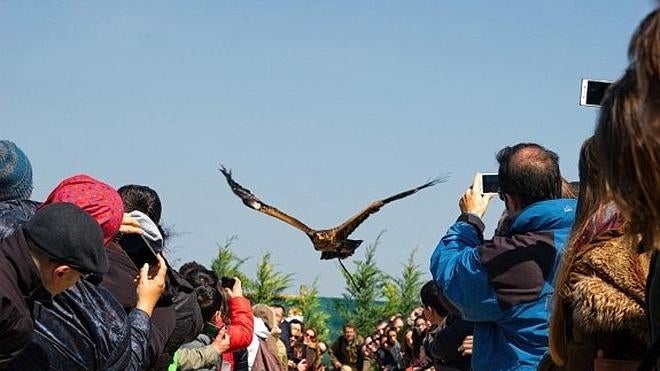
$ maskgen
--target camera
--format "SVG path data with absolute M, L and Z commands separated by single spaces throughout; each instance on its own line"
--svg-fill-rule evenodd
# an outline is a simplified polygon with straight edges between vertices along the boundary
M 482 194 L 494 193 L 498 193 L 499 188 L 498 173 L 481 173 L 481 183 L 482 189 L 480 190 Z
M 233 289 L 234 286 L 236 281 L 235 278 L 234 278 L 223 276 L 221 279 L 221 287 L 226 288 Z
M 581 82 L 580 105 L 583 106 L 589 106 L 600 107 L 601 103 L 608 88 L 612 82 L 605 80 L 600 80 L 582 79 Z

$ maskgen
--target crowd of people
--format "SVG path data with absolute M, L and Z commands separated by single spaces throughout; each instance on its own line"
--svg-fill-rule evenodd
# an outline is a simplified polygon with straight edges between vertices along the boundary
M 501 149 L 496 157 L 499 164 L 497 193 L 483 193 L 479 175 L 458 201 L 461 213 L 438 244 L 429 262 L 433 279 L 420 288 L 421 307 L 411 313 L 375 320 L 372 333 L 358 334 L 355 326 L 346 322 L 341 335 L 333 342 L 320 341 L 317 329 L 305 325 L 304 316 L 286 316 L 286 308 L 275 303 L 252 303 L 244 296 L 239 278 L 222 277 L 194 261 L 174 270 L 162 252 L 169 234 L 160 225 L 162 206 L 157 192 L 148 186 L 131 184 L 116 189 L 102 181 L 82 173 L 62 180 L 43 202 L 32 201 L 32 169 L 27 155 L 12 141 L 0 140 L 0 369 L 33 370 L 330 370 L 353 371 L 382 370 L 660 370 L 660 260 L 657 253 L 660 246 L 660 10 L 655 10 L 642 21 L 629 43 L 629 66 L 605 94 L 594 133 L 581 145 L 579 165 L 579 189 L 573 190 L 560 174 L 558 154 L 536 143 L 521 143 Z M 492 239 L 485 239 L 483 217 L 492 198 L 504 200 L 505 208 Z

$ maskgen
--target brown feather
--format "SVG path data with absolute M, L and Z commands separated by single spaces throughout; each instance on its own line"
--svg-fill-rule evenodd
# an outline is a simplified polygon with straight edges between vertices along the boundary
M 343 239 L 347 237 L 363 222 L 371 215 L 379 211 L 382 206 L 393 201 L 407 197 L 423 189 L 446 181 L 449 178 L 445 175 L 436 178 L 422 185 L 396 194 L 387 198 L 373 202 L 363 210 L 354 215 L 343 223 L 333 229 L 339 239 Z
M 239 197 L 246 206 L 282 221 L 304 232 L 311 240 L 315 249 L 322 252 L 321 259 L 327 259 L 338 258 L 342 259 L 352 255 L 362 242 L 361 240 L 349 240 L 348 236 L 363 222 L 372 214 L 378 212 L 381 207 L 390 202 L 404 198 L 413 194 L 420 190 L 446 181 L 447 176 L 442 176 L 417 187 L 394 195 L 384 199 L 372 202 L 369 206 L 334 228 L 323 230 L 316 230 L 309 227 L 297 219 L 263 202 L 248 190 L 233 180 L 231 171 L 220 165 L 219 170 L 225 177 L 233 193 Z
M 315 231 L 297 219 L 283 212 L 276 208 L 265 203 L 258 198 L 249 190 L 245 188 L 233 180 L 231 172 L 221 165 L 220 166 L 219 170 L 225 177 L 234 194 L 238 196 L 243 202 L 247 206 L 253 209 L 280 220 L 300 230 L 309 235 Z

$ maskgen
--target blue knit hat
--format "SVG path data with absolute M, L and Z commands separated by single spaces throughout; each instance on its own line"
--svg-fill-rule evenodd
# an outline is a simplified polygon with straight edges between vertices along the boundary
M 32 181 L 32 169 L 29 160 L 23 151 L 12 142 L 7 140 L 0 140 L 0 201 L 20 199 L 29 199 L 33 190 Z

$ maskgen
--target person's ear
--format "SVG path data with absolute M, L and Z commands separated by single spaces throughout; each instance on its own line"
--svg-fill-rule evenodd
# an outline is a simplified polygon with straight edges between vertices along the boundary
M 67 265 L 54 265 L 47 269 L 47 278 L 42 279 L 44 287 L 54 296 L 58 294 L 65 290 L 71 286 L 75 283 L 74 275 L 77 271 Z
M 506 210 L 508 214 L 509 215 L 513 215 L 522 210 L 520 199 L 518 197 L 508 194 L 503 194 Z

